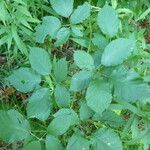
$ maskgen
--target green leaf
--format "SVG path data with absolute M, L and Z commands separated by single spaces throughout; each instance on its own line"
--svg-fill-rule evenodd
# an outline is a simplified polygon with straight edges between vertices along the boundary
M 27 112 L 28 118 L 36 118 L 42 121 L 45 121 L 48 117 L 50 115 L 51 107 L 51 103 L 50 92 L 48 88 L 44 88 L 40 89 L 33 93 L 32 96 L 27 100 L 29 101 L 27 105 Z
M 40 142 L 41 141 L 33 141 L 23 147 L 21 150 L 42 150 L 42 148 Z
M 104 34 L 109 35 L 111 37 L 113 37 L 118 31 L 120 23 L 120 20 L 119 20 L 116 12 L 112 7 L 107 4 L 99 11 L 98 15 L 97 20 L 98 25 Z
M 120 80 L 115 83 L 114 84 L 114 90 L 115 88 L 114 94 L 117 98 L 118 100 L 122 100 L 130 102 L 136 102 L 137 100 L 139 101 L 143 101 L 143 102 L 147 100 L 148 98 L 149 100 L 150 94 L 150 89 L 147 83 L 144 82 L 140 80 L 134 80 L 136 81 L 128 80 Z
M 63 148 L 59 140 L 55 137 L 51 135 L 47 135 L 46 138 L 46 150 L 63 150 Z
M 7 78 L 6 79 L 10 84 L 11 85 L 15 87 L 18 91 L 25 93 L 33 91 L 36 87 L 41 81 L 41 77 L 32 70 L 33 69 L 27 68 L 20 68 L 20 69 L 13 71 L 12 75 L 11 75 Z
M 110 88 L 109 84 L 102 80 L 95 80 L 95 81 L 91 83 L 87 90 L 86 95 L 87 105 L 94 111 L 100 114 L 106 109 L 108 108 L 112 100 L 112 97 Z
M 55 46 L 58 47 L 56 46 L 61 46 L 63 44 L 68 40 L 71 33 L 71 30 L 68 28 L 62 27 L 64 28 L 62 28 L 57 32 Z
M 122 144 L 120 139 L 118 135 L 116 133 L 109 129 L 103 128 L 99 129 L 92 135 L 93 147 L 92 145 L 93 149 L 94 150 L 122 150 L 123 148 L 122 149 Z
M 127 57 L 131 55 L 131 53 L 134 49 L 135 42 L 131 39 L 120 38 L 115 40 L 114 40 L 107 45 L 102 55 L 102 58 L 101 63 L 106 66 L 111 66 L 118 65 L 122 63 L 123 63 L 124 60 L 128 58 Z
M 0 111 L 0 122 L 1 120 L 0 127 L 0 139 L 9 143 L 15 142 L 16 141 L 20 141 L 27 138 L 28 136 L 29 138 L 30 132 L 30 127 L 29 123 L 20 113 L 13 109 L 7 111 L 1 110 Z
M 121 117 L 114 112 L 109 110 L 107 110 L 103 112 L 102 115 L 99 114 L 95 114 L 92 119 L 97 121 L 101 121 L 108 124 L 112 127 L 118 127 L 123 126 L 125 122 L 124 121 Z
M 94 113 L 87 105 L 84 101 L 81 105 L 79 112 L 80 112 L 80 119 L 83 121 L 89 119 Z
M 89 44 L 89 39 L 85 38 L 71 38 L 71 40 L 83 47 L 88 48 Z
M 83 71 L 77 72 L 79 73 L 74 74 L 71 80 L 71 83 L 70 90 L 75 92 L 83 90 L 87 88 L 90 82 L 92 77 L 92 73 L 91 72 L 82 70 Z
M 98 48 L 103 49 L 108 45 L 108 41 L 107 40 L 103 35 L 99 34 L 94 34 L 94 37 L 92 39 L 93 44 L 98 47 Z
M 63 59 L 57 60 L 59 61 L 55 63 L 54 66 L 54 72 L 55 78 L 57 82 L 60 82 L 66 79 L 68 71 L 68 66 L 67 62 L 65 58 L 61 58 Z
M 76 24 L 80 23 L 86 19 L 86 18 L 90 16 L 90 5 L 86 2 L 82 5 L 78 6 L 76 10 L 75 10 L 71 16 L 70 20 L 71 22 L 71 24 Z
M 33 48 L 30 48 L 29 60 L 32 68 L 40 74 L 43 75 L 49 75 L 51 72 L 52 66 L 49 54 L 43 49 L 41 48 L 35 47 L 31 47 Z
M 69 17 L 73 10 L 73 6 L 74 0 L 50 0 L 50 2 L 52 6 L 53 9 L 60 15 L 64 17 Z
M 87 69 L 91 70 L 94 69 L 94 61 L 91 55 L 86 52 L 81 50 L 78 50 L 74 52 L 74 60 L 77 66 L 81 69 Z
M 81 135 L 82 134 L 78 132 L 78 133 L 73 134 L 71 138 L 70 138 L 68 142 L 67 149 L 65 150 L 89 150 L 90 142 Z
M 51 134 L 56 136 L 64 134 L 70 127 L 71 126 L 77 124 L 78 124 L 79 121 L 78 116 L 72 109 L 61 109 L 56 113 L 54 114 L 54 118 L 51 122 L 48 127 L 48 132 Z
M 95 67 L 99 67 L 101 64 L 101 60 L 102 52 L 100 51 L 95 51 L 95 53 L 93 55 L 94 63 Z
M 55 17 L 51 16 L 45 16 L 47 17 L 43 17 L 42 22 L 42 24 L 37 26 L 36 29 L 35 38 L 36 36 L 36 42 L 40 43 L 44 43 L 44 41 L 47 35 L 52 36 L 50 37 L 55 38 L 56 36 L 57 31 L 61 28 L 61 23 L 59 19 Z
M 71 27 L 71 28 L 73 36 L 76 37 L 83 37 L 83 31 L 82 33 L 80 27 L 74 26 Z
M 61 85 L 57 85 L 55 91 L 55 95 L 56 103 L 57 103 L 59 107 L 68 107 L 70 105 L 71 101 L 70 94 L 68 90 L 63 86 Z

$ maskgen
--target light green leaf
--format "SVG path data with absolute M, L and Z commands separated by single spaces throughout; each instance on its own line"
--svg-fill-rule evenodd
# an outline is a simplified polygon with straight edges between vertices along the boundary
M 42 150 L 42 149 L 41 145 L 39 141 L 33 141 L 23 147 L 21 150 Z
M 108 124 L 112 127 L 118 127 L 123 126 L 125 122 L 124 121 L 121 117 L 114 112 L 109 110 L 107 110 L 103 112 L 102 115 L 96 113 L 93 117 L 92 119 L 97 121 L 101 121 Z
M 80 27 L 74 26 L 71 27 L 71 28 L 73 36 L 78 37 L 83 37 L 83 33 L 81 31 Z
M 63 150 L 63 148 L 59 140 L 60 139 L 58 139 L 55 137 L 51 135 L 47 135 L 46 138 L 46 150 Z
M 71 16 L 70 20 L 71 22 L 71 24 L 76 24 L 80 23 L 86 19 L 86 18 L 90 16 L 90 5 L 86 2 L 82 5 L 78 6 L 76 10 L 75 10 Z
M 59 107 L 68 107 L 70 105 L 71 101 L 70 94 L 68 90 L 63 86 L 61 85 L 57 85 L 55 91 L 55 95 L 56 103 L 57 103 Z
M 94 111 L 100 114 L 106 109 L 108 108 L 112 100 L 111 90 L 110 89 L 109 84 L 102 80 L 95 80 L 95 81 L 91 83 L 87 90 L 86 95 L 87 105 Z
M 69 17 L 73 10 L 73 6 L 74 0 L 50 0 L 50 2 L 52 6 L 53 9 L 60 15 L 64 17 Z
M 68 28 L 62 27 L 64 28 L 62 28 L 57 32 L 55 46 L 58 47 L 56 46 L 61 46 L 63 44 L 68 40 L 71 33 L 71 30 Z
M 60 82 L 66 79 L 68 71 L 68 66 L 67 62 L 65 58 L 63 58 L 59 60 L 54 64 L 54 72 L 55 78 L 57 82 Z
M 127 57 L 131 55 L 131 53 L 134 49 L 135 41 L 134 41 L 131 39 L 120 38 L 115 40 L 114 40 L 107 45 L 102 55 L 102 58 L 101 63 L 106 66 L 113 66 L 123 63 L 124 60 L 128 58 Z
M 2 139 L 2 140 L 7 142 L 10 143 L 17 141 L 21 141 L 21 140 L 25 139 L 30 136 L 30 127 L 29 123 L 20 113 L 13 109 L 7 111 L 1 110 L 0 111 L 0 139 Z
M 79 112 L 80 112 L 80 119 L 83 121 L 89 119 L 94 113 L 87 105 L 84 101 L 81 105 Z
M 28 99 L 27 110 L 27 114 L 28 118 L 36 118 L 42 121 L 45 121 L 48 117 L 50 115 L 51 107 L 51 103 L 50 92 L 48 88 L 43 88 L 41 89 L 40 89 L 33 93 L 32 96 Z
M 108 41 L 107 40 L 103 35 L 99 34 L 94 34 L 94 37 L 92 39 L 93 44 L 98 47 L 98 48 L 103 49 L 108 45 Z
M 70 138 L 68 142 L 67 149 L 65 150 L 89 150 L 90 142 L 86 139 L 84 138 L 80 132 L 73 134 L 71 138 Z
M 40 74 L 43 75 L 49 75 L 51 73 L 52 65 L 50 60 L 50 56 L 49 55 L 44 49 L 36 47 L 31 47 L 33 48 L 30 48 L 29 60 L 32 68 Z
M 93 147 L 92 145 L 93 149 L 94 150 L 122 150 L 123 148 L 122 149 L 122 144 L 120 139 L 118 135 L 113 131 L 109 129 L 103 128 L 99 129 L 92 135 Z
M 118 31 L 120 23 L 120 19 L 119 21 L 118 16 L 116 12 L 112 7 L 107 4 L 99 11 L 98 15 L 97 20 L 98 25 L 104 34 L 109 35 L 111 37 L 113 37 Z
M 10 84 L 11 85 L 15 87 L 18 91 L 25 93 L 33 91 L 37 85 L 41 82 L 41 77 L 32 70 L 29 68 L 21 68 L 17 70 L 16 70 L 7 78 L 6 79 Z
M 70 90 L 72 91 L 76 91 L 75 92 L 83 90 L 87 88 L 90 82 L 92 77 L 92 73 L 88 71 L 83 71 L 85 70 L 81 71 L 73 75 L 71 82 Z
M 71 38 L 71 40 L 83 47 L 88 48 L 89 44 L 89 39 L 83 38 Z
M 43 17 L 42 22 L 42 24 L 37 26 L 36 28 L 36 32 L 35 34 L 36 38 L 36 42 L 43 43 L 44 43 L 44 39 L 45 39 L 47 35 L 52 36 L 50 37 L 55 38 L 56 36 L 57 31 L 61 28 L 61 23 L 59 19 L 55 17 L 51 16 L 45 16 L 47 17 Z
M 56 113 L 54 114 L 54 118 L 50 124 L 49 124 L 48 128 L 48 132 L 51 134 L 56 136 L 64 134 L 70 127 L 71 126 L 77 124 L 78 124 L 79 121 L 78 116 L 72 109 L 61 109 Z
M 81 69 L 87 69 L 91 70 L 94 69 L 94 61 L 91 55 L 86 52 L 81 50 L 78 50 L 74 52 L 74 60 L 77 66 Z

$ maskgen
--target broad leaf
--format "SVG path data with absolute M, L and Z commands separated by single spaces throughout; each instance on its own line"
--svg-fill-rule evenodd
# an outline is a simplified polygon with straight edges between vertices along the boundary
M 94 150 L 122 150 L 123 148 L 122 149 L 122 144 L 120 139 L 118 135 L 113 131 L 109 129 L 103 128 L 99 129 L 92 135 L 93 147 L 92 145 L 93 149 Z
M 60 46 L 66 42 L 68 40 L 71 33 L 71 30 L 68 28 L 62 27 L 64 28 L 62 28 L 57 32 L 56 39 L 55 46 Z
M 118 31 L 120 23 L 120 20 L 119 20 L 116 12 L 112 7 L 107 4 L 99 11 L 98 15 L 97 20 L 98 25 L 104 34 L 109 35 L 111 37 L 113 37 Z
M 94 113 L 87 105 L 84 101 L 81 105 L 79 112 L 80 112 L 80 119 L 84 121 L 85 120 L 89 119 Z
M 61 28 L 61 23 L 59 19 L 55 17 L 51 16 L 45 16 L 47 17 L 43 17 L 42 24 L 37 26 L 36 28 L 36 32 L 35 34 L 36 38 L 36 42 L 43 43 L 44 43 L 44 41 L 47 35 L 52 36 L 50 37 L 55 38 L 56 36 L 57 31 Z
M 69 92 L 65 87 L 61 85 L 57 85 L 55 91 L 55 97 L 56 103 L 57 103 L 59 107 L 68 107 L 69 106 L 71 102 L 70 93 Z
M 89 150 L 90 142 L 82 136 L 82 134 L 78 132 L 78 133 L 73 134 L 71 138 L 70 138 L 68 142 L 67 149 L 65 150 Z
M 45 121 L 48 117 L 50 115 L 51 107 L 51 103 L 50 92 L 48 88 L 44 88 L 40 89 L 33 93 L 32 96 L 27 100 L 29 101 L 27 105 L 27 112 L 28 118 L 36 118 L 42 121 Z
M 62 144 L 60 143 L 59 139 L 58 139 L 55 137 L 51 135 L 47 135 L 46 138 L 46 150 L 63 150 Z
M 92 119 L 97 121 L 101 121 L 108 124 L 112 127 L 119 127 L 123 125 L 124 125 L 125 122 L 124 121 L 121 117 L 114 112 L 109 110 L 107 110 L 103 112 L 102 115 L 98 114 L 95 114 Z
M 99 34 L 94 34 L 94 37 L 92 39 L 93 44 L 98 47 L 98 48 L 103 49 L 108 45 L 108 41 L 107 40 L 103 35 Z
M 53 135 L 61 135 L 65 133 L 70 127 L 71 126 L 77 124 L 78 124 L 79 121 L 78 116 L 72 109 L 61 109 L 56 113 L 54 114 L 54 118 L 51 122 L 48 127 L 48 132 Z
M 111 90 L 110 89 L 109 84 L 102 80 L 95 80 L 95 81 L 91 83 L 87 90 L 86 95 L 87 105 L 94 111 L 100 114 L 106 109 L 108 108 L 112 100 Z
M 23 147 L 21 150 L 42 150 L 41 143 L 38 141 L 33 141 Z
M 30 126 L 28 121 L 17 111 L 13 109 L 7 111 L 1 110 L 0 111 L 0 139 L 1 139 L 9 143 L 15 142 L 16 141 L 20 141 L 27 138 L 28 136 L 29 138 L 30 132 Z
M 102 59 L 101 61 L 103 65 L 108 66 L 112 66 L 117 65 L 123 63 L 124 60 L 128 58 L 127 57 L 131 55 L 131 53 L 134 49 L 134 43 L 133 39 L 130 39 L 121 38 L 114 40 L 107 45 L 102 55 Z
M 7 78 L 5 79 L 9 81 L 10 85 L 14 86 L 18 91 L 25 93 L 33 91 L 36 87 L 41 81 L 41 77 L 32 70 L 33 69 L 27 68 L 21 68 L 17 70 L 16 70 Z
M 72 32 L 72 35 L 75 37 L 83 37 L 83 33 L 80 28 L 81 27 L 76 26 L 72 26 L 71 28 Z
M 88 71 L 83 71 L 85 70 L 81 71 L 73 75 L 71 82 L 70 90 L 72 91 L 76 91 L 75 92 L 83 90 L 88 87 L 88 86 L 90 82 L 92 77 L 92 73 Z
M 82 5 L 77 7 L 77 8 L 73 13 L 71 16 L 70 20 L 72 24 L 76 24 L 80 23 L 86 19 L 86 18 L 90 16 L 90 5 L 86 2 Z
M 50 60 L 50 56 L 49 55 L 44 49 L 36 47 L 32 47 L 34 48 L 30 48 L 29 60 L 32 68 L 40 74 L 43 75 L 49 75 L 51 73 L 52 65 Z
M 60 15 L 64 17 L 69 17 L 73 10 L 73 6 L 74 0 L 50 0 L 50 2 L 52 6 L 53 9 Z
M 94 69 L 94 61 L 91 55 L 84 51 L 78 50 L 74 52 L 74 60 L 77 66 L 81 69 L 90 69 L 88 70 Z
M 54 66 L 54 72 L 55 78 L 57 82 L 60 82 L 66 79 L 68 71 L 68 66 L 67 62 L 65 58 L 61 58 L 63 59 L 57 60 L 59 61 L 55 63 Z

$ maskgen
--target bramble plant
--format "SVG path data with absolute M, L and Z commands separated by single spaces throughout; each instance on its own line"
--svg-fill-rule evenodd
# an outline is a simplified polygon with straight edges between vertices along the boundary
M 127 32 L 127 34 L 123 32 L 124 25 L 121 20 L 122 11 L 118 12 L 116 1 L 112 1 L 112 7 L 107 3 L 101 8 L 92 6 L 90 3 L 86 2 L 74 9 L 74 0 L 50 0 L 51 5 L 56 14 L 55 16 L 46 16 L 42 18 L 42 22 L 36 27 L 35 38 L 36 46 L 29 48 L 28 63 L 20 68 L 13 71 L 11 75 L 6 78 L 7 85 L 12 86 L 18 91 L 27 95 L 28 97 L 25 102 L 25 111 L 21 112 L 16 109 L 0 110 L 0 139 L 8 143 L 16 143 L 21 140 L 23 144 L 22 150 L 39 150 L 43 149 L 50 150 L 115 150 L 130 149 L 130 145 L 134 149 L 141 149 L 148 150 L 150 143 L 150 113 L 149 115 L 150 89 L 148 84 L 149 76 L 143 71 L 139 70 L 137 62 L 141 60 L 141 55 L 138 54 L 140 42 L 136 33 Z M 52 52 L 53 49 L 63 49 L 63 45 L 66 45 L 66 51 L 71 51 L 72 57 L 59 57 Z M 74 46 L 72 51 L 68 48 L 71 43 Z

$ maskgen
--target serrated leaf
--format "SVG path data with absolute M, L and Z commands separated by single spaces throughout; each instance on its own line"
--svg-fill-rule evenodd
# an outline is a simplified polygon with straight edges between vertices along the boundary
M 45 16 L 47 17 L 43 17 L 42 22 L 42 24 L 37 26 L 36 28 L 36 32 L 35 34 L 36 38 L 36 42 L 43 43 L 44 43 L 44 41 L 47 35 L 52 36 L 50 37 L 55 38 L 56 36 L 57 31 L 61 28 L 61 23 L 59 19 L 55 17 L 51 16 Z
M 70 105 L 71 101 L 70 94 L 68 90 L 63 86 L 61 85 L 57 85 L 55 91 L 55 95 L 56 103 L 57 103 L 59 107 L 68 107 Z
M 43 49 L 41 48 L 35 47 L 31 47 L 33 48 L 30 48 L 29 60 L 32 68 L 40 74 L 43 75 L 49 75 L 51 72 L 52 66 L 49 54 Z
M 37 85 L 41 82 L 41 77 L 32 70 L 33 69 L 27 68 L 20 68 L 20 69 L 13 71 L 12 75 L 11 75 L 7 78 L 6 79 L 10 84 L 11 85 L 15 87 L 18 91 L 25 93 L 33 91 Z
M 46 138 L 46 150 L 63 150 L 62 144 L 60 143 L 59 139 L 58 139 L 55 137 L 51 135 L 47 135 Z
M 91 83 L 87 90 L 86 95 L 87 105 L 94 111 L 100 114 L 106 109 L 108 108 L 112 100 L 111 90 L 110 89 L 109 84 L 102 80 L 95 80 L 95 81 Z
M 39 141 L 33 141 L 23 147 L 21 150 L 42 150 L 42 149 L 41 145 Z
M 53 9 L 60 15 L 64 17 L 69 17 L 73 10 L 73 6 L 74 0 L 50 0 L 50 2 L 52 6 Z
M 90 5 L 86 2 L 82 5 L 78 6 L 76 10 L 75 10 L 71 16 L 70 20 L 71 24 L 76 24 L 80 23 L 86 19 L 86 18 L 90 16 Z
M 120 19 L 119 21 L 118 16 L 116 12 L 112 7 L 107 4 L 99 11 L 98 15 L 97 20 L 98 25 L 104 34 L 109 35 L 111 37 L 115 36 L 118 31 L 120 23 Z
M 86 52 L 81 50 L 78 50 L 74 52 L 74 60 L 77 66 L 81 69 L 87 69 L 91 70 L 94 69 L 94 61 L 91 55 Z
M 91 72 L 82 70 L 83 71 L 78 72 L 75 74 L 73 76 L 71 80 L 71 83 L 70 90 L 75 92 L 83 90 L 87 88 L 90 82 L 92 77 L 92 73 Z
M 60 82 L 66 79 L 68 71 L 68 64 L 65 58 L 63 58 L 59 60 L 54 64 L 54 72 L 55 78 L 57 82 Z
M 107 110 L 103 112 L 102 115 L 96 113 L 93 117 L 92 119 L 97 121 L 101 121 L 108 124 L 112 127 L 119 127 L 123 125 L 124 125 L 125 122 L 124 121 L 121 117 L 114 112 L 109 110 Z
M 89 119 L 94 113 L 87 105 L 84 101 L 81 105 L 79 112 L 80 112 L 80 119 L 83 121 Z
M 146 100 L 150 97 L 150 89 L 147 83 L 143 82 L 139 80 L 135 81 L 127 80 L 120 81 L 122 80 L 118 81 L 114 84 L 114 88 L 115 88 L 114 94 L 117 98 L 117 99 L 126 101 L 131 102 L 142 101 L 144 102 Z
M 65 150 L 89 150 L 90 142 L 81 135 L 82 134 L 78 132 L 78 133 L 73 134 L 71 138 L 70 138 L 68 142 L 67 149 Z
M 54 118 L 51 122 L 48 127 L 48 132 L 51 134 L 56 136 L 64 134 L 70 127 L 71 126 L 77 124 L 78 124 L 79 121 L 78 116 L 72 109 L 61 109 L 56 113 L 54 114 Z
M 28 99 L 27 110 L 27 114 L 28 118 L 36 118 L 42 121 L 45 121 L 47 119 L 50 114 L 51 108 L 51 100 L 49 90 L 48 88 L 43 88 L 41 89 L 40 89 L 33 93 L 32 96 Z
M 61 46 L 63 44 L 68 40 L 71 33 L 71 30 L 68 28 L 62 27 L 64 28 L 62 28 L 57 32 L 55 46 L 58 47 L 56 46 Z
M 1 139 L 9 143 L 15 142 L 16 141 L 20 141 L 27 138 L 30 134 L 30 126 L 28 121 L 17 111 L 13 109 L 7 111 L 1 110 L 0 111 L 0 122 L 1 120 L 0 127 L 0 139 Z
M 134 49 L 134 46 L 135 42 L 131 39 L 120 38 L 115 40 L 114 40 L 107 45 L 102 55 L 102 58 L 101 63 L 106 66 L 113 66 L 123 63 L 124 60 L 128 58 L 127 57 L 131 55 L 131 53 Z
M 118 135 L 113 131 L 109 129 L 103 128 L 99 129 L 92 135 L 93 147 L 92 145 L 93 149 L 94 150 L 122 150 L 123 148 L 122 149 L 122 144 L 120 139 Z

